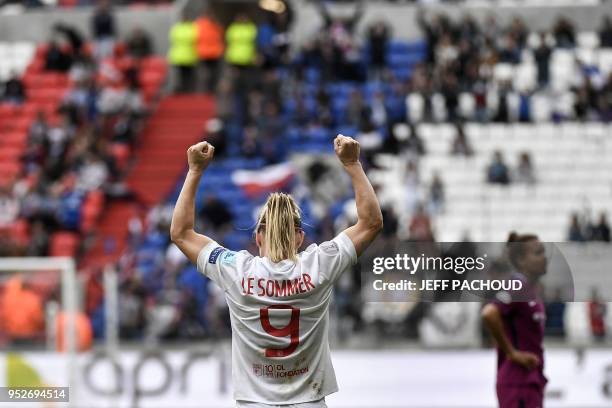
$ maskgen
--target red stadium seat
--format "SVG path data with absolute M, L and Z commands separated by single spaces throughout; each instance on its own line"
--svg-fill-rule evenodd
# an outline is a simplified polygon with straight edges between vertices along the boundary
M 12 132 L 4 134 L 0 138 L 2 142 L 2 148 L 23 148 L 27 143 L 27 132 L 19 131 L 12 131 Z
M 39 44 L 37 48 L 35 54 L 35 58 L 44 58 L 49 48 L 48 44 Z
M 87 196 L 85 200 L 81 209 L 81 226 L 80 224 L 81 231 L 86 233 L 91 231 L 95 226 L 99 217 L 102 212 L 104 204 L 104 193 L 101 191 L 91 191 Z
M 39 110 L 40 110 L 38 106 L 37 105 L 30 102 L 26 102 L 22 107 L 22 115 L 30 117 L 35 117 Z
M 165 75 L 158 71 L 142 71 L 140 74 L 140 81 L 143 87 L 151 86 L 158 87 L 163 82 Z
M 71 8 L 76 6 L 78 2 L 78 0 L 59 0 L 58 3 L 59 6 L 67 8 Z
M 146 58 L 142 61 L 141 68 L 144 71 L 150 71 L 161 72 L 165 73 L 167 69 L 167 64 L 165 59 L 161 57 L 154 56 Z
M 11 183 L 16 177 L 21 169 L 20 163 L 16 161 L 2 161 L 0 164 L 0 184 L 7 185 Z
M 117 41 L 119 42 L 116 42 L 114 47 L 113 54 L 116 58 L 120 58 L 124 56 L 126 53 L 126 46 L 123 42 Z
M 69 232 L 58 232 L 51 235 L 50 250 L 50 256 L 67 256 L 71 257 L 75 256 L 78 248 L 79 242 L 79 235 L 75 233 Z
M 16 132 L 27 133 L 31 125 L 32 118 L 30 117 L 23 117 L 19 117 L 14 119 L 10 125 L 11 125 L 11 129 Z
M 32 60 L 28 66 L 26 70 L 26 74 L 41 73 L 44 71 L 45 64 L 45 60 L 36 58 L 36 59 Z
M 94 47 L 93 43 L 89 42 L 87 42 L 83 44 L 82 49 L 82 53 L 87 56 L 93 56 L 94 54 Z
M 19 219 L 10 226 L 10 235 L 12 239 L 20 244 L 27 244 L 30 238 L 29 229 L 29 222 L 25 219 Z
M 23 151 L 23 148 L 14 146 L 4 146 L 4 147 L 0 149 L 0 162 L 10 161 L 14 161 L 18 160 L 21 155 Z
M 35 103 L 39 104 L 54 103 L 55 101 L 55 92 L 45 89 L 38 89 L 34 88 L 36 89 L 31 89 L 27 91 L 27 95 L 29 100 Z
M 2 103 L 0 103 L 0 118 L 12 118 L 19 111 L 18 107 L 12 104 Z
M 113 143 L 110 147 L 110 152 L 114 159 L 119 169 L 124 170 L 127 166 L 130 155 L 130 150 L 129 146 L 123 143 Z

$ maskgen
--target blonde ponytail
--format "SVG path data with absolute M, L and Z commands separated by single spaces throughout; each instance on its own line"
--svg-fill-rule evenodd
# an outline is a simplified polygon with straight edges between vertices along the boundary
M 273 193 L 269 197 L 259 217 L 256 230 L 264 233 L 264 243 L 266 250 L 266 255 L 272 262 L 276 263 L 286 259 L 297 260 L 296 234 L 301 228 L 301 220 L 300 209 L 294 200 L 290 195 L 283 193 Z

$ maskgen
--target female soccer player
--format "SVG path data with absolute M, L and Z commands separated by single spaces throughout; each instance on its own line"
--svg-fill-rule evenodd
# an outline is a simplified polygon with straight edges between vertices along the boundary
M 508 257 L 515 271 L 510 278 L 522 280 L 524 289 L 520 292 L 512 295 L 508 293 L 499 293 L 496 299 L 484 307 L 482 311 L 483 320 L 494 339 L 498 350 L 497 393 L 500 408 L 542 408 L 546 381 L 543 371 L 543 341 L 545 318 L 545 307 L 538 293 L 538 281 L 546 272 L 546 260 L 545 248 L 536 235 L 511 233 L 507 245 Z
M 332 240 L 319 245 L 313 244 L 300 253 L 298 251 L 304 239 L 299 208 L 291 196 L 280 193 L 270 194 L 257 222 L 255 238 L 261 256 L 254 256 L 246 251 L 235 252 L 227 250 L 208 237 L 194 232 L 194 198 L 201 175 L 213 158 L 214 148 L 205 141 L 188 148 L 189 171 L 175 208 L 171 226 L 171 239 L 201 271 L 223 289 L 229 306 L 232 330 L 232 369 L 237 407 L 267 407 L 280 404 L 284 407 L 315 408 L 325 407 L 325 396 L 338 390 L 328 344 L 329 307 L 333 286 L 342 273 L 355 263 L 360 255 L 374 239 L 382 228 L 382 214 L 374 191 L 359 162 L 359 144 L 351 138 L 340 135 L 334 140 L 335 152 L 352 181 L 355 193 L 358 221 Z

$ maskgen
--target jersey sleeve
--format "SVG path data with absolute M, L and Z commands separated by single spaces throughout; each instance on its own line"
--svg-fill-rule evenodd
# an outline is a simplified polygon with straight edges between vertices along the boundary
M 489 303 L 491 303 L 497 307 L 500 313 L 503 317 L 507 316 L 512 313 L 512 312 L 516 306 L 516 302 L 514 302 L 510 293 L 506 291 L 498 291 L 495 296 Z
M 334 283 L 341 275 L 346 270 L 357 263 L 357 255 L 354 245 L 346 233 L 342 232 L 332 240 L 321 243 L 317 249 L 320 275 L 323 279 Z
M 217 242 L 212 241 L 201 249 L 197 259 L 197 266 L 198 270 L 218 285 L 225 291 L 234 283 L 241 278 L 241 274 L 244 269 L 244 264 L 253 256 L 249 256 L 243 251 L 239 252 L 231 251 L 221 246 Z

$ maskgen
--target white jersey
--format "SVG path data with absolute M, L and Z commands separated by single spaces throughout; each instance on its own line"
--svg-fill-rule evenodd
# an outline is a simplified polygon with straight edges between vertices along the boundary
M 334 239 L 319 245 L 313 244 L 299 254 L 297 262 L 285 260 L 275 264 L 265 257 L 256 257 L 245 251 L 235 252 L 227 250 L 215 242 L 210 243 L 200 251 L 197 261 L 198 270 L 215 282 L 224 290 L 230 313 L 232 326 L 232 373 L 236 400 L 275 404 L 294 404 L 319 400 L 338 390 L 331 359 L 328 341 L 329 309 L 333 286 L 342 273 L 357 261 L 354 245 L 345 233 L 341 233 Z

